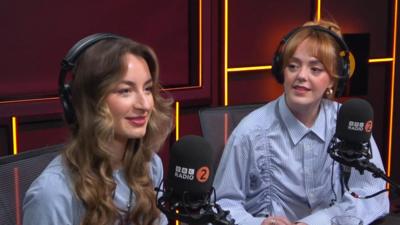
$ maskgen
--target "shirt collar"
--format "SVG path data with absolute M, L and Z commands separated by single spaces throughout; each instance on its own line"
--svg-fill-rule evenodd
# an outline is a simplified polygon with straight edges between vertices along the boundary
M 313 132 L 317 136 L 323 141 L 325 141 L 325 127 L 326 121 L 324 105 L 323 100 L 321 103 L 321 107 L 317 118 L 314 124 L 311 128 L 308 128 L 294 116 L 290 110 L 287 106 L 284 95 L 282 95 L 279 100 L 278 105 L 280 115 L 283 123 L 287 129 L 290 137 L 295 146 L 304 136 L 310 132 Z

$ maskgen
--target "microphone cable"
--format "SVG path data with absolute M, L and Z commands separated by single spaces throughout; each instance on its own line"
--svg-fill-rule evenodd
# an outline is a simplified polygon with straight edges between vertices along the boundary
M 351 192 L 351 196 L 355 197 L 353 198 L 362 199 L 366 199 L 374 197 L 378 195 L 387 191 L 389 191 L 389 189 L 383 189 L 380 191 L 376 192 L 373 194 L 365 196 L 359 195 L 357 193 L 353 192 Z
M 347 191 L 349 192 L 351 196 L 357 199 L 368 199 L 376 196 L 380 194 L 386 192 L 391 190 L 386 188 L 376 192 L 370 195 L 365 195 L 367 196 L 357 194 L 356 192 L 352 192 L 348 186 L 349 185 L 343 185 L 345 186 Z M 330 207 L 334 205 L 337 201 L 337 195 L 335 190 L 334 187 L 333 177 L 334 173 L 334 162 L 335 164 L 334 160 L 332 164 L 331 181 L 331 188 L 333 195 L 334 193 L 334 198 L 331 199 L 331 203 L 329 205 Z
M 352 197 L 359 199 L 368 199 L 376 196 L 387 191 L 389 191 L 390 190 L 385 188 L 372 194 L 368 195 L 360 195 L 355 192 L 351 191 L 347 182 L 345 181 L 344 180 L 345 184 L 344 187 L 345 187 L 348 192 L 349 192 Z M 342 169 L 341 175 L 342 179 L 347 180 L 347 181 L 350 180 L 350 174 L 348 174 L 348 177 L 344 177 L 343 171 Z M 375 178 L 379 177 L 377 176 L 373 173 L 372 173 Z M 366 162 L 370 165 L 372 164 L 370 162 Z M 359 159 L 358 161 L 361 163 L 361 162 Z M 347 169 L 351 169 L 351 167 L 350 167 Z M 371 172 L 370 170 L 369 172 Z M 342 186 L 343 188 L 343 185 Z
M 368 195 L 360 195 L 355 192 L 351 191 L 348 185 L 346 185 L 346 188 L 349 193 L 350 191 L 351 196 L 358 199 L 368 199 L 376 196 L 387 191 L 390 191 L 390 189 L 385 188 L 372 194 Z M 382 171 L 374 165 L 367 160 L 358 160 L 361 166 L 365 161 L 365 167 L 369 167 L 368 166 L 373 168 L 380 173 L 384 173 L 383 174 L 385 173 Z M 376 171 L 374 174 L 372 171 L 368 171 L 372 173 L 372 174 L 375 178 L 379 177 L 379 176 Z
M 335 198 L 331 199 L 331 203 L 329 205 L 330 207 L 334 205 L 337 200 L 337 195 L 334 188 L 333 175 L 334 177 L 334 166 L 335 162 L 336 161 L 332 160 L 331 178 L 331 189 L 334 195 L 334 197 Z

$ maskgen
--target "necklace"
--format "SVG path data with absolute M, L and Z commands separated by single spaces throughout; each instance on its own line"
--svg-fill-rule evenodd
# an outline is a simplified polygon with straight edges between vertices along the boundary
M 129 221 L 129 214 L 131 209 L 133 197 L 133 191 L 130 187 L 129 190 L 129 197 L 128 202 L 126 208 L 127 208 L 126 211 L 117 207 L 120 212 L 121 212 L 119 222 L 118 224 L 121 225 L 127 225 Z M 115 191 L 113 194 L 113 200 L 115 197 Z
M 131 188 L 129 188 L 129 192 L 130 190 L 129 195 L 129 200 L 127 206 L 127 214 L 129 214 L 131 207 L 132 202 L 133 198 L 132 200 L 133 196 L 133 192 Z

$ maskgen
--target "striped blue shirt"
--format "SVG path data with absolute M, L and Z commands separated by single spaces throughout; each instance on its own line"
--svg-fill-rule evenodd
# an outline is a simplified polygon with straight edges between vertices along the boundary
M 340 172 L 338 163 L 333 161 L 327 152 L 328 145 L 335 132 L 337 111 L 339 107 L 338 103 L 326 99 L 322 100 L 319 113 L 313 126 L 309 129 L 296 119 L 288 108 L 283 95 L 277 99 L 254 111 L 242 120 L 232 133 L 227 143 L 216 174 L 214 185 L 216 192 L 217 201 L 225 210 L 229 210 L 231 215 L 239 225 L 258 225 L 268 216 L 285 216 L 291 221 L 303 222 L 309 225 L 323 225 L 330 224 L 330 219 L 336 215 L 351 214 L 363 219 L 364 224 L 368 224 L 378 218 L 387 214 L 389 210 L 389 201 L 386 192 L 370 199 L 357 199 L 351 196 L 349 192 L 341 193 Z M 385 183 L 382 179 L 374 178 L 370 172 L 365 171 L 364 176 L 352 169 L 349 185 L 351 191 L 361 195 L 370 195 L 385 188 Z M 383 169 L 382 161 L 375 141 L 371 137 L 371 143 L 373 155 L 372 163 Z M 329 206 L 336 193 L 337 199 L 336 204 Z
M 63 163 L 61 156 L 57 156 L 46 168 L 38 178 L 32 183 L 25 196 L 23 204 L 23 225 L 77 225 L 81 224 L 81 220 L 85 212 L 82 202 L 78 199 L 74 191 L 66 168 Z M 118 208 L 126 210 L 129 200 L 130 191 L 124 176 L 123 170 L 120 169 L 113 172 L 113 176 L 116 186 L 114 197 L 114 203 Z M 150 176 L 155 187 L 157 188 L 163 178 L 163 168 L 161 160 L 157 154 L 154 154 L 150 163 Z M 164 225 L 168 224 L 168 220 L 163 213 L 158 224 Z M 134 208 L 135 196 L 133 196 L 132 208 Z

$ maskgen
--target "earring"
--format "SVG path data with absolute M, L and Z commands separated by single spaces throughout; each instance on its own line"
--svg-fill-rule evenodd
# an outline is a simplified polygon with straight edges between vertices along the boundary
M 333 89 L 331 88 L 327 88 L 326 92 L 324 93 L 328 96 L 331 96 L 333 93 Z

